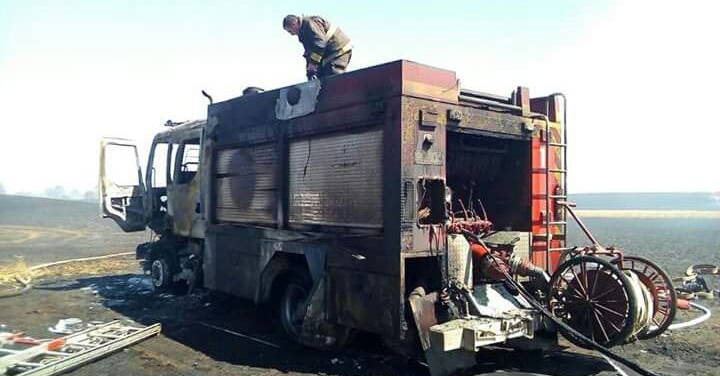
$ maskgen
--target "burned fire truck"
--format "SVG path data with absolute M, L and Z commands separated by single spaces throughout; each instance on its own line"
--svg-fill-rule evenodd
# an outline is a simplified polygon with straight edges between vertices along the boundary
M 317 348 L 340 347 L 358 330 L 380 335 L 391 348 L 410 355 L 420 348 L 436 376 L 473 364 L 475 352 L 484 345 L 528 345 L 559 331 L 576 344 L 610 346 L 662 333 L 674 318 L 675 296 L 669 277 L 654 263 L 600 245 L 580 222 L 593 245 L 581 248 L 566 245 L 567 220 L 576 216 L 567 200 L 565 103 L 562 94 L 531 97 L 527 88 L 519 87 L 506 97 L 463 89 L 454 72 L 405 61 L 397 61 L 270 91 L 248 90 L 240 97 L 209 105 L 207 119 L 174 125 L 154 138 L 143 180 L 135 143 L 122 139 L 102 140 L 100 171 L 101 211 L 128 232 L 150 228 L 157 237 L 136 250 L 157 288 L 204 287 L 260 302 L 276 301 L 281 325 L 290 337 Z

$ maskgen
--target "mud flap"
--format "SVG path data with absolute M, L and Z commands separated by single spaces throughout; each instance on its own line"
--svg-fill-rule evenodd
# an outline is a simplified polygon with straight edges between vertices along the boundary
M 342 347 L 348 338 L 350 333 L 350 329 L 344 326 L 330 323 L 326 320 L 326 279 L 324 275 L 314 286 L 310 298 L 307 303 L 307 308 L 305 317 L 300 335 L 300 342 L 304 345 L 309 347 L 323 350 Z
M 421 286 L 412 291 L 409 297 L 409 302 L 421 344 L 424 352 L 431 376 L 448 376 L 460 370 L 470 368 L 476 365 L 475 353 L 462 349 L 458 349 L 444 352 L 439 343 L 434 343 L 430 335 L 429 328 L 439 323 L 435 313 L 435 307 L 438 301 L 438 294 L 434 292 L 426 295 L 425 291 Z

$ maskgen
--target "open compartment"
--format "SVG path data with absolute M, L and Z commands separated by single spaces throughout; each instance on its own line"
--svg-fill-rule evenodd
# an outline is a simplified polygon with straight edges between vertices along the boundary
M 452 209 L 456 217 L 463 217 L 463 205 L 467 211 L 473 211 L 482 217 L 486 214 L 489 220 L 493 222 L 496 230 L 531 231 L 531 205 L 529 141 L 456 132 L 450 131 L 447 138 L 447 176 L 446 185 L 450 188 L 452 196 Z

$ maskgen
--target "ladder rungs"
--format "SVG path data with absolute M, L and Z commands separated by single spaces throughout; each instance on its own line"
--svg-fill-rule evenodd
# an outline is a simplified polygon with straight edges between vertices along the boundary
M 567 225 L 567 222 L 565 221 L 551 221 L 549 224 L 549 225 Z M 547 225 L 548 223 L 542 223 Z
M 150 336 L 158 334 L 162 328 L 159 323 L 144 328 L 122 327 L 117 320 L 103 325 L 96 328 L 89 328 L 83 331 L 63 337 L 65 344 L 60 351 L 43 351 L 37 355 L 64 355 L 65 357 L 42 363 L 26 362 L 14 364 L 33 368 L 22 373 L 24 375 L 43 376 L 58 374 L 63 371 L 71 369 L 83 364 L 135 343 Z M 101 343 L 89 344 L 83 343 L 94 339 L 100 340 L 109 339 Z M 76 352 L 63 352 L 72 348 L 84 350 Z M 123 334 L 108 334 L 109 331 L 102 331 L 108 329 L 117 329 L 113 332 Z
M 567 144 L 563 143 L 561 143 L 549 142 L 548 145 L 556 147 L 567 147 Z
M 563 238 L 568 234 L 565 232 L 561 232 L 557 233 L 553 233 L 552 236 L 553 239 L 558 238 Z M 533 234 L 533 239 L 538 238 L 544 238 L 547 236 L 544 234 Z
M 549 251 L 564 251 L 571 250 L 575 247 L 565 247 L 561 248 L 550 248 Z
M 93 337 L 98 337 L 110 339 L 115 339 L 123 337 L 118 335 L 114 335 L 108 334 L 99 333 L 97 334 L 91 334 L 88 336 Z
M 567 198 L 567 195 L 550 195 L 549 198 L 560 198 L 564 199 Z
M 30 367 L 39 367 L 43 365 L 42 363 L 24 362 L 19 362 L 14 364 L 15 366 Z
M 563 169 L 548 169 L 549 172 L 560 173 L 567 173 L 567 170 Z
M 72 348 L 73 347 L 79 348 L 81 352 L 84 349 L 97 347 L 99 345 L 97 344 L 81 343 L 80 340 L 75 340 L 75 341 L 71 343 L 67 343 L 65 346 Z M 91 339 L 87 339 L 85 341 L 89 340 Z

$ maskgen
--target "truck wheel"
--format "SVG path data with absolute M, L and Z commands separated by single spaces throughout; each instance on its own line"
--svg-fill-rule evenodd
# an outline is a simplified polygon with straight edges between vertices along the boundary
M 307 272 L 296 272 L 291 274 L 283 288 L 279 303 L 279 317 L 284 331 L 288 337 L 297 342 L 300 342 L 300 335 L 307 308 L 307 302 L 309 298 L 312 287 L 312 281 Z
M 153 286 L 156 290 L 166 290 L 170 288 L 172 284 L 172 271 L 169 263 L 166 258 L 162 257 L 152 261 L 150 268 L 151 279 Z

